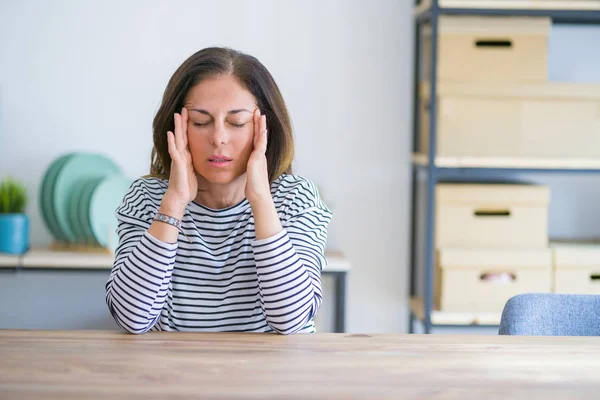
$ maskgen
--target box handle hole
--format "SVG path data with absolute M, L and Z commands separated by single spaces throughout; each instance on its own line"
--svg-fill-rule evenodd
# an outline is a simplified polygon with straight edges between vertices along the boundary
M 511 48 L 512 46 L 512 42 L 511 40 L 499 39 L 487 39 L 483 40 L 476 40 L 475 45 L 479 48 L 494 48 L 492 49 L 501 48 Z
M 516 276 L 514 273 L 506 272 L 487 272 L 480 275 L 480 280 L 481 280 L 487 283 L 496 284 L 505 284 L 510 283 L 516 280 Z
M 477 217 L 509 217 L 511 214 L 510 210 L 485 210 L 479 209 L 481 210 L 475 210 L 473 214 Z
M 592 274 L 590 277 L 591 280 L 594 281 L 600 281 L 600 274 Z

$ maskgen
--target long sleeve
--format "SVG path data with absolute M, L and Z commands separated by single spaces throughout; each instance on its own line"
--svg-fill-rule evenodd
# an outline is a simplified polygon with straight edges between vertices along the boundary
M 317 190 L 311 183 L 304 181 L 282 202 L 289 205 L 280 217 L 284 230 L 272 237 L 252 242 L 259 283 L 259 289 L 264 315 L 273 330 L 282 334 L 293 334 L 303 329 L 313 318 L 321 306 L 322 298 L 321 271 L 327 263 L 324 254 L 327 237 L 327 229 L 332 217 L 331 213 L 319 198 Z
M 151 224 L 156 207 L 148 197 L 146 184 L 139 179 L 131 187 L 125 195 L 121 204 L 115 212 L 118 222 L 117 231 L 119 238 L 119 244 L 115 252 L 115 261 L 106 286 L 106 302 L 111 313 L 117 324 L 130 333 L 138 334 L 147 332 L 156 324 L 165 302 L 177 251 L 177 243 L 165 243 L 151 236 L 147 231 Z

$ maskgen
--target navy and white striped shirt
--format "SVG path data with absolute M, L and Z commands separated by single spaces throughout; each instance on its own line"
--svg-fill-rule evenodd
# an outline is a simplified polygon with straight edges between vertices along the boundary
M 152 178 L 140 178 L 133 183 L 117 210 L 119 245 L 116 250 L 115 260 L 106 288 L 106 303 L 116 322 L 130 333 L 143 333 L 149 331 L 182 331 L 215 332 L 227 331 L 296 333 L 315 331 L 313 319 L 322 303 L 321 270 L 327 265 L 324 255 L 328 226 L 333 215 L 322 201 L 314 184 L 301 176 L 284 174 L 271 184 L 271 193 L 284 230 L 272 237 L 256 241 L 254 219 L 250 205 L 246 199 L 231 207 L 215 210 L 191 201 L 182 219 L 182 229 L 192 242 L 180 233 L 177 243 L 169 243 L 156 239 L 147 232 L 160 205 L 169 181 Z

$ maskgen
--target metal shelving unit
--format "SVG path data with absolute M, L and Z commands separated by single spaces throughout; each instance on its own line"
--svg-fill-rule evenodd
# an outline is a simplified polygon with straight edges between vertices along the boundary
M 414 59 L 413 143 L 411 221 L 410 293 L 411 301 L 409 322 L 410 332 L 413 333 L 414 322 L 421 321 L 425 333 L 431 333 L 432 327 L 496 326 L 500 315 L 478 315 L 466 313 L 442 313 L 433 309 L 434 270 L 435 188 L 437 183 L 446 180 L 454 180 L 505 179 L 517 173 L 600 174 L 600 160 L 567 160 L 477 159 L 436 157 L 437 112 L 436 101 L 431 102 L 429 112 L 429 146 L 427 154 L 419 153 L 419 84 L 424 80 L 429 82 L 429 99 L 437 99 L 438 19 L 444 15 L 514 16 L 542 16 L 551 18 L 554 24 L 600 24 L 600 1 L 589 1 L 590 8 L 578 10 L 564 9 L 568 2 L 557 0 L 553 3 L 561 4 L 561 8 L 549 9 L 537 9 L 469 8 L 452 6 L 453 0 L 415 0 L 414 25 L 415 32 Z M 421 77 L 422 31 L 423 26 L 429 26 L 431 34 L 430 59 L 430 68 Z M 424 206 L 424 237 L 418 238 L 418 206 Z M 422 293 L 418 292 L 418 255 L 424 256 L 422 268 L 424 271 Z M 425 178 L 425 199 L 421 201 L 418 188 L 420 176 Z M 424 241 L 420 250 L 419 238 Z M 478 0 L 479 5 L 486 2 Z M 553 0 L 545 2 L 550 4 Z

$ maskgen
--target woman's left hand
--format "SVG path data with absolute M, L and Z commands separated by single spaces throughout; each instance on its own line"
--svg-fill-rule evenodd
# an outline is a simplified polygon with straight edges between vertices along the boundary
M 267 200 L 271 200 L 270 186 L 268 172 L 266 154 L 268 136 L 266 122 L 266 116 L 260 114 L 260 110 L 256 109 L 253 116 L 254 128 L 254 147 L 247 164 L 247 179 L 245 191 L 246 197 L 251 204 Z

